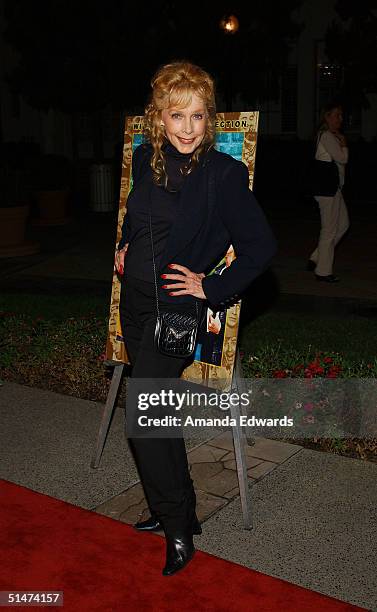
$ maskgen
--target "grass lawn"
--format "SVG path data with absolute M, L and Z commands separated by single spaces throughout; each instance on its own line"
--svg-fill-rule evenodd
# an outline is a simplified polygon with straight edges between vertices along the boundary
M 262 354 L 267 356 L 269 351 L 284 361 L 295 355 L 299 356 L 310 355 L 320 352 L 340 353 L 349 364 L 371 363 L 375 361 L 377 353 L 376 347 L 377 337 L 377 319 L 354 316 L 343 317 L 325 316 L 314 316 L 303 313 L 279 312 L 275 311 L 262 315 L 246 325 L 241 326 L 239 344 L 245 354 L 252 355 Z
M 49 320 L 63 320 L 71 316 L 78 317 L 87 315 L 91 313 L 98 317 L 106 317 L 109 310 L 109 299 L 98 296 L 87 297 L 79 295 L 65 295 L 51 296 L 40 294 L 0 294 L 0 312 L 11 312 L 18 315 L 24 315 L 34 318 L 41 316 Z
M 2 379 L 59 392 L 86 399 L 105 402 L 110 382 L 111 369 L 103 366 L 103 356 L 107 333 L 109 298 L 100 296 L 57 296 L 14 294 L 2 294 L 0 298 L 0 375 Z M 377 378 L 376 340 L 377 336 L 377 319 L 352 316 L 318 316 L 299 313 L 272 311 L 241 325 L 239 343 L 243 356 L 242 362 L 245 377 L 284 377 L 309 376 Z M 373 460 L 377 459 L 377 441 L 330 440 L 318 442 L 300 441 L 305 446 Z M 244 312 L 242 322 L 246 319 Z

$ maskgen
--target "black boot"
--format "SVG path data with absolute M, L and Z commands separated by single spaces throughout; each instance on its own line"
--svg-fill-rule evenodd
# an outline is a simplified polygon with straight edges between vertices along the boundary
M 152 513 L 150 518 L 144 521 L 138 522 L 134 525 L 134 528 L 139 531 L 151 531 L 149 532 L 161 531 L 163 528 L 159 520 L 156 515 Z M 193 535 L 199 535 L 202 533 L 202 529 L 197 517 L 195 513 L 195 515 L 193 523 L 192 530 Z
M 166 562 L 161 574 L 165 576 L 169 576 L 174 574 L 185 567 L 195 554 L 195 548 L 193 542 L 193 538 L 191 533 L 186 531 L 186 532 L 177 533 L 176 535 L 166 535 Z
M 192 531 L 193 535 L 200 535 L 202 534 L 202 530 L 201 525 L 196 515 L 195 513 L 195 515 L 192 527 Z
M 152 531 L 150 532 L 158 531 L 162 530 L 162 526 L 157 517 L 153 512 L 150 517 L 148 519 L 144 521 L 140 521 L 135 524 L 134 523 L 134 528 L 139 531 Z

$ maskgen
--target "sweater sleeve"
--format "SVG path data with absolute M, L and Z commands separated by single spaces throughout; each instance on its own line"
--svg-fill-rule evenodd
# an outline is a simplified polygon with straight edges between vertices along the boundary
M 241 162 L 235 162 L 223 177 L 218 191 L 219 195 L 219 212 L 223 222 L 229 233 L 237 258 L 225 269 L 221 275 L 211 275 L 203 278 L 203 290 L 210 304 L 217 306 L 226 306 L 239 298 L 239 294 L 243 292 L 268 266 L 277 249 L 277 244 L 270 227 L 261 208 L 249 188 L 249 177 L 247 167 Z
M 321 142 L 323 146 L 330 155 L 333 160 L 338 163 L 345 164 L 348 162 L 348 147 L 342 147 L 334 134 L 327 130 L 323 133 L 321 138 Z

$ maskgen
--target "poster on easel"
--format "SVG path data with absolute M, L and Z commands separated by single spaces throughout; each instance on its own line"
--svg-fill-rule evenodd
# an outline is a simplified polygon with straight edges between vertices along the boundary
M 205 328 L 199 334 L 193 363 L 183 371 L 182 378 L 195 383 L 225 391 L 230 389 L 235 361 L 241 301 L 224 310 L 215 312 L 207 308 L 204 324 Z M 259 113 L 255 112 L 234 112 L 217 114 L 215 148 L 230 155 L 247 165 L 249 173 L 249 187 L 253 187 Z M 121 232 L 128 194 L 132 187 L 131 165 L 133 152 L 143 141 L 143 116 L 127 117 L 125 128 L 116 245 L 115 249 L 121 237 Z M 122 334 L 119 311 L 121 283 L 115 271 L 113 276 L 108 333 L 106 345 L 106 362 L 113 365 L 120 363 L 130 364 Z M 209 274 L 221 274 L 224 269 L 229 266 L 236 255 L 230 244 L 228 250 L 224 257 Z

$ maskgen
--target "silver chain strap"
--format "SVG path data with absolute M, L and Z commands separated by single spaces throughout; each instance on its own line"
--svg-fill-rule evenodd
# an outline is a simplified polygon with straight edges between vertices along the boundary
M 156 299 L 156 308 L 157 316 L 158 318 L 160 313 L 159 310 L 159 302 L 158 293 L 157 278 L 155 260 L 154 246 L 153 242 L 152 223 L 151 208 L 150 206 L 149 215 L 150 237 L 151 241 L 152 259 L 153 268 L 154 276 L 155 291 Z

